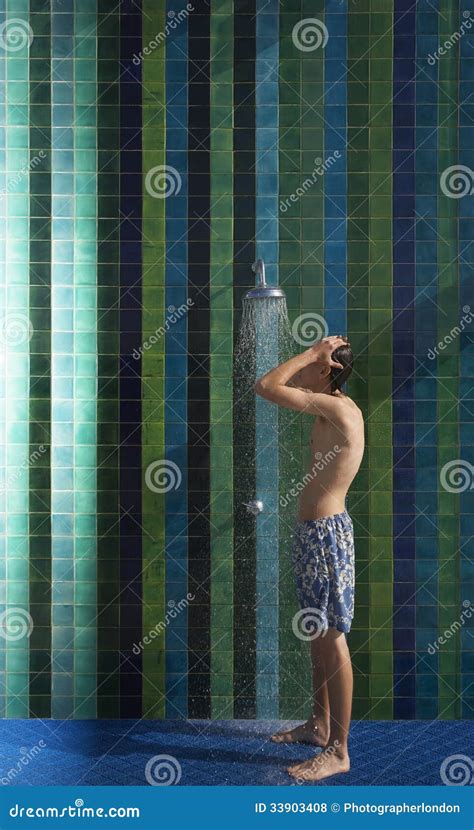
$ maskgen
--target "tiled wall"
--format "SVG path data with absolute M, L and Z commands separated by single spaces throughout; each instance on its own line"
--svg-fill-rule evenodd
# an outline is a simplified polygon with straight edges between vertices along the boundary
M 367 416 L 367 452 L 348 501 L 357 532 L 356 618 L 349 638 L 355 669 L 355 718 L 469 718 L 473 707 L 472 562 L 474 525 L 473 450 L 474 367 L 472 246 L 474 43 L 466 0 L 286 0 L 194 0 L 188 11 L 183 0 L 79 0 L 0 0 L 0 217 L 2 350 L 1 375 L 1 670 L 0 713 L 7 717 L 304 717 L 309 709 L 310 682 L 307 646 L 293 634 L 296 606 L 288 553 L 292 511 L 283 504 L 289 481 L 297 479 L 309 425 L 298 416 L 281 414 L 278 446 L 256 428 L 253 396 L 243 408 L 233 379 L 233 354 L 241 317 L 242 295 L 255 281 L 250 265 L 258 255 L 266 260 L 268 281 L 283 285 L 299 345 L 324 331 L 347 332 L 358 360 L 349 390 Z M 255 521 L 241 505 L 263 488 L 268 511 Z

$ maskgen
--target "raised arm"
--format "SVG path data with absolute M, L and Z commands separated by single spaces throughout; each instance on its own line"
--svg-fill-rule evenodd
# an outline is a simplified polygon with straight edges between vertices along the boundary
M 304 411 L 314 415 L 318 414 L 327 417 L 337 417 L 339 406 L 337 399 L 329 394 L 316 392 L 287 386 L 287 384 L 294 375 L 308 365 L 316 362 L 321 363 L 329 367 L 343 368 L 340 364 L 332 360 L 331 355 L 336 348 L 346 343 L 345 338 L 334 336 L 325 338 L 300 354 L 273 369 L 256 381 L 255 390 L 260 396 L 278 405 L 297 411 Z

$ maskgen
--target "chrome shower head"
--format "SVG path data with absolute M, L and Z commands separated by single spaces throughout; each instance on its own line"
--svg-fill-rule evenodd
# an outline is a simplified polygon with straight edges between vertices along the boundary
M 257 275 L 257 283 L 255 288 L 250 290 L 244 295 L 244 299 L 248 299 L 281 298 L 285 296 L 283 290 L 276 286 L 268 286 L 265 279 L 265 267 L 263 259 L 259 259 L 252 265 L 252 269 Z

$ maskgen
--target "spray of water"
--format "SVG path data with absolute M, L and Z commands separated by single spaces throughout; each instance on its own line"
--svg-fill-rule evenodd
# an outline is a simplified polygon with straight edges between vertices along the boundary
M 301 416 L 292 410 L 279 407 L 257 396 L 254 389 L 255 380 L 277 365 L 291 358 L 299 349 L 291 334 L 285 296 L 244 299 L 240 329 L 235 351 L 234 376 L 234 557 L 236 604 L 235 613 L 235 647 L 238 653 L 244 652 L 247 671 L 256 676 L 256 691 L 257 711 L 278 711 L 277 702 L 266 702 L 266 687 L 261 685 L 260 676 L 269 681 L 273 672 L 274 695 L 278 695 L 279 674 L 277 661 L 270 661 L 270 667 L 265 663 L 270 652 L 278 652 L 278 630 L 288 626 L 288 606 L 296 602 L 290 554 L 297 503 L 296 499 L 280 503 L 280 496 L 287 493 L 298 479 L 301 467 Z M 253 498 L 263 499 L 264 511 L 256 518 L 248 514 L 242 503 Z M 268 642 L 268 629 L 268 625 L 274 633 L 274 642 Z M 239 691 L 244 697 L 250 694 L 245 685 Z M 259 606 L 266 606 L 263 614 L 256 613 Z
M 256 405 L 254 385 L 255 380 L 294 354 L 296 345 L 291 334 L 285 297 L 267 297 L 260 299 L 245 299 L 234 361 L 234 422 L 237 426 L 235 450 L 240 471 L 238 484 L 243 497 L 240 502 L 260 495 L 256 492 L 259 466 L 272 464 L 272 446 L 277 447 L 279 459 L 294 460 L 287 432 L 296 415 L 289 410 L 278 409 L 270 402 L 259 400 Z M 247 525 L 247 518 L 237 511 L 236 521 L 238 533 L 240 524 Z M 281 466 L 280 462 L 280 485 L 286 484 L 281 479 Z M 268 437 L 268 441 L 262 439 L 262 433 Z M 279 471 L 275 468 L 275 475 L 278 479 Z M 261 438 L 256 442 L 257 431 Z

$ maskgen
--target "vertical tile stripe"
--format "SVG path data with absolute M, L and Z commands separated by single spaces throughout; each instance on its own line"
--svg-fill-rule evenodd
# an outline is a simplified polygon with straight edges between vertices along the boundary
M 232 137 L 233 63 L 234 57 L 232 0 L 212 8 L 210 36 L 211 78 L 211 258 L 210 285 L 210 424 L 211 503 L 210 514 L 212 590 L 211 595 L 211 717 L 216 718 L 230 718 L 233 710 L 233 631 L 235 598 L 233 591 L 233 549 L 234 545 L 232 468 L 234 460 L 232 428 L 232 399 L 233 307 L 232 285 L 233 277 L 233 168 Z
M 255 497 L 255 405 L 251 397 L 239 398 L 240 391 L 234 374 L 234 422 L 233 445 L 245 447 L 234 460 L 234 520 L 237 531 L 234 552 L 234 596 L 243 597 L 234 610 L 233 670 L 234 674 L 234 717 L 255 717 L 255 675 L 256 671 L 255 628 L 256 623 L 255 602 L 256 580 L 255 553 L 256 548 L 255 523 L 251 516 L 248 521 L 243 514 L 242 502 Z M 250 265 L 254 262 L 256 253 L 255 240 L 256 183 L 255 178 L 255 0 L 234 0 L 234 171 L 233 182 L 234 204 L 234 306 L 237 331 L 240 324 L 243 288 L 255 285 Z
M 438 590 L 439 523 L 438 508 L 437 444 L 439 439 L 436 421 L 437 413 L 437 382 L 433 372 L 438 363 L 427 359 L 428 349 L 437 341 L 438 263 L 437 195 L 439 184 L 437 175 L 438 123 L 438 65 L 430 66 L 427 62 L 427 56 L 438 48 L 438 4 L 423 0 L 417 6 L 416 39 L 417 65 L 424 68 L 418 70 L 416 81 L 415 188 L 416 298 L 415 306 L 416 364 L 414 392 L 410 394 L 411 378 L 404 383 L 404 395 L 415 397 L 416 491 L 415 497 L 416 563 L 416 629 L 414 633 L 416 653 L 416 717 L 437 717 L 438 701 L 436 674 L 439 670 L 438 654 L 426 654 L 428 643 L 436 638 L 435 607 Z
M 141 327 L 142 292 L 141 279 L 141 148 L 141 64 L 134 63 L 133 56 L 141 51 L 141 0 L 127 0 L 121 6 L 120 27 L 120 55 L 122 70 L 120 78 L 120 341 L 120 576 L 121 601 L 120 616 L 121 635 L 120 640 L 121 662 L 120 677 L 121 717 L 139 717 L 141 713 L 142 675 L 142 655 L 133 651 L 133 644 L 140 640 L 142 629 L 142 546 L 141 471 L 141 400 L 142 388 L 139 365 L 132 355 L 142 336 Z
M 474 371 L 474 336 L 471 323 L 464 326 L 468 331 L 461 334 L 459 349 L 459 393 L 461 401 L 459 409 L 459 438 L 460 442 L 459 457 L 474 465 L 472 438 L 474 423 L 474 395 L 472 390 Z M 467 102 L 459 111 L 459 163 L 474 170 L 474 132 L 472 128 L 472 101 L 469 97 L 472 89 L 474 61 L 472 49 L 474 23 L 464 35 L 459 45 L 458 93 L 460 99 Z M 460 535 L 461 553 L 459 565 L 458 607 L 465 610 L 465 602 L 472 598 L 472 585 L 474 581 L 472 561 L 474 525 L 473 518 L 474 490 L 466 488 L 461 492 L 459 505 L 461 517 Z M 463 251 L 459 267 L 459 298 L 460 316 L 465 315 L 466 321 L 473 318 L 466 310 L 474 311 L 474 304 L 472 299 L 473 267 L 474 262 L 472 241 L 473 199 L 464 197 L 459 204 L 460 234 Z M 462 718 L 471 718 L 474 708 L 474 695 L 472 685 L 474 669 L 474 654 L 472 648 L 472 612 L 468 623 L 463 626 L 458 640 L 461 653 L 457 652 L 452 662 L 454 672 L 460 671 L 460 692 L 463 696 L 457 708 Z M 460 9 L 462 20 L 473 16 L 467 0 L 461 0 Z
M 142 225 L 144 241 L 143 248 L 143 339 L 157 331 L 156 343 L 150 349 L 144 349 L 141 358 L 143 431 L 142 436 L 142 509 L 144 572 L 143 581 L 143 621 L 142 634 L 146 636 L 165 619 L 165 496 L 162 489 L 149 487 L 147 474 L 152 482 L 156 463 L 166 458 L 164 441 L 165 401 L 164 358 L 165 340 L 163 333 L 165 318 L 165 199 L 157 197 L 153 188 L 154 168 L 161 169 L 165 162 L 165 47 L 165 43 L 159 42 L 158 46 L 143 57 L 142 68 L 143 97 L 142 122 Z M 163 718 L 165 714 L 165 635 L 162 625 L 157 632 L 158 636 L 149 641 L 142 654 L 143 686 L 142 712 L 146 718 Z M 151 42 L 157 33 L 164 31 L 166 9 L 150 0 L 143 0 L 142 41 L 144 46 Z M 181 540 L 178 536 L 175 549 L 171 540 L 167 548 L 171 557 L 177 556 L 181 546 Z
M 166 47 L 166 161 L 170 185 L 175 192 L 170 194 L 166 203 L 166 270 L 167 278 L 165 312 L 170 324 L 166 335 L 166 350 L 165 369 L 167 406 L 166 441 L 166 458 L 176 464 L 180 471 L 179 486 L 166 494 L 166 514 L 169 518 L 166 540 L 167 561 L 166 566 L 166 594 L 167 608 L 183 608 L 168 624 L 166 630 L 167 716 L 171 718 L 186 717 L 188 706 L 188 684 L 187 677 L 188 655 L 188 613 L 186 605 L 180 605 L 188 595 L 188 533 L 187 410 L 188 355 L 186 302 L 188 297 L 188 246 L 187 242 L 188 210 L 187 108 L 188 104 L 187 80 L 188 23 L 185 17 L 168 36 Z M 182 7 L 181 0 L 168 0 L 168 20 L 174 20 Z
M 119 141 L 120 137 L 119 94 L 120 17 L 119 10 L 111 6 L 110 0 L 98 0 L 97 23 L 97 79 L 98 83 L 97 136 L 98 195 L 97 312 L 98 381 L 97 386 L 97 487 L 98 509 L 97 538 L 98 674 L 97 709 L 98 717 L 118 718 L 120 714 L 119 695 L 120 673 L 120 648 L 119 487 L 118 436 L 119 413 L 119 274 L 118 270 L 119 254 Z
M 393 310 L 393 419 L 392 440 L 393 444 L 394 580 L 393 594 L 394 718 L 415 718 L 415 653 L 412 633 L 415 627 L 415 567 L 414 554 L 415 532 L 415 453 L 411 446 L 413 442 L 414 400 L 407 394 L 413 383 L 404 384 L 404 378 L 412 379 L 415 368 L 415 337 L 413 304 L 415 299 L 414 246 L 415 220 L 415 144 L 415 11 L 407 11 L 406 0 L 395 0 L 394 7 L 393 116 Z
M 74 44 L 76 91 L 74 105 L 75 147 L 74 169 L 75 173 L 75 210 L 74 233 L 75 246 L 74 333 L 74 474 L 75 598 L 74 713 L 76 718 L 93 718 L 97 716 L 97 496 L 96 483 L 97 453 L 97 330 L 97 126 L 96 111 L 97 91 L 96 0 L 89 0 L 79 8 L 75 8 Z
M 460 336 L 452 336 L 462 319 L 463 313 L 460 292 L 460 264 L 469 258 L 472 239 L 472 226 L 461 218 L 464 199 L 453 199 L 441 186 L 443 171 L 460 163 L 459 144 L 459 121 L 464 103 L 470 97 L 468 92 L 462 98 L 459 86 L 460 60 L 460 44 L 454 44 L 438 62 L 438 111 L 436 184 L 438 197 L 436 206 L 437 226 L 438 291 L 437 330 L 436 343 L 446 343 L 446 347 L 441 349 L 437 361 L 431 359 L 429 368 L 437 378 L 437 406 L 436 419 L 439 426 L 437 440 L 437 470 L 435 486 L 438 491 L 437 515 L 438 523 L 438 558 L 434 565 L 438 570 L 436 582 L 430 589 L 434 605 L 432 618 L 428 620 L 430 641 L 436 640 L 459 618 L 463 610 L 462 600 L 469 597 L 460 590 L 460 563 L 464 558 L 461 518 L 469 512 L 468 506 L 461 505 L 463 496 L 447 491 L 442 483 L 444 465 L 466 456 L 461 452 L 459 431 L 460 399 L 460 348 L 464 345 Z M 461 687 L 459 682 L 461 634 L 458 630 L 439 650 L 438 663 L 439 678 L 429 693 L 438 697 L 437 716 L 441 718 L 462 717 Z M 461 26 L 466 19 L 460 12 L 458 5 L 439 0 L 439 42 L 444 43 L 455 32 L 460 32 L 463 39 L 470 34 Z
M 51 717 L 51 625 L 62 624 L 62 609 L 56 603 L 51 609 L 51 486 L 50 473 L 51 451 L 50 403 L 51 395 L 50 365 L 51 355 L 51 181 L 51 71 L 50 54 L 51 44 L 51 15 L 30 13 L 30 25 L 36 34 L 30 48 L 30 74 L 29 187 L 30 197 L 29 224 L 30 246 L 30 278 L 29 297 L 30 319 L 34 332 L 30 347 L 30 399 L 29 448 L 30 464 L 29 483 L 30 583 L 30 612 L 35 623 L 29 642 L 30 657 L 29 714 L 34 717 Z M 23 300 L 19 293 L 19 310 Z
M 391 452 L 392 417 L 392 177 L 392 154 L 390 145 L 392 124 L 393 4 L 377 0 L 371 0 L 370 28 L 369 99 L 369 221 L 367 230 L 369 273 L 369 300 L 368 353 L 370 386 L 367 430 L 369 453 L 381 446 L 388 457 Z M 388 660 L 392 661 L 392 557 L 391 552 L 393 536 L 392 503 L 392 471 L 388 459 L 384 474 L 380 477 L 378 469 L 369 466 L 370 554 L 369 577 L 371 589 L 370 620 L 371 633 L 370 650 L 383 652 Z M 390 671 L 371 680 L 371 718 L 393 718 L 392 665 Z
M 325 14 L 324 21 L 329 34 L 325 52 L 324 100 L 325 108 L 324 157 L 315 161 L 316 176 L 324 175 L 324 260 L 325 264 L 324 279 L 324 316 L 330 333 L 346 333 L 347 327 L 347 180 L 347 74 L 345 70 L 347 63 L 347 4 L 344 0 L 335 11 Z
M 277 717 L 279 705 L 278 697 L 279 679 L 278 641 L 274 634 L 278 627 L 278 595 L 273 588 L 279 582 L 278 471 L 278 409 L 260 397 L 256 399 L 256 491 L 265 504 L 265 512 L 256 518 L 257 531 L 256 552 L 256 718 Z M 279 30 L 278 3 L 273 0 L 256 0 L 255 122 L 256 216 L 256 257 L 264 259 L 268 284 L 278 284 L 278 78 Z M 272 342 L 264 345 L 261 338 L 267 336 L 267 332 L 258 333 L 260 318 L 257 314 L 257 339 L 263 348 L 257 348 L 256 361 L 256 375 L 260 376 L 278 363 L 278 321 L 275 310 Z
M 209 290 L 210 232 L 209 226 L 210 204 L 210 91 L 209 68 L 210 46 L 210 8 L 201 1 L 189 17 L 188 40 L 188 175 L 189 200 L 188 221 L 188 283 L 189 297 L 192 302 L 188 314 L 188 430 L 187 434 L 188 448 L 187 461 L 189 469 L 188 492 L 189 540 L 188 580 L 189 589 L 196 597 L 188 610 L 188 644 L 192 659 L 188 671 L 188 713 L 190 717 L 207 718 L 210 714 L 210 530 L 209 518 L 210 484 L 209 412 Z
M 7 146 L 8 131 L 7 108 L 7 89 L 6 85 L 7 71 L 6 50 L 1 50 L 0 55 L 0 79 L 5 85 L 5 95 L 0 100 L 0 187 L 2 195 L 0 202 L 0 286 L 1 308 L 6 310 L 8 292 L 6 260 L 6 233 L 8 209 L 7 204 L 8 163 Z M 2 528 L 5 529 L 7 501 L 6 487 L 7 477 L 7 426 L 6 369 L 8 353 L 6 339 L 2 338 L 1 343 L 0 366 L 0 509 Z M 0 646 L 0 671 L 1 675 L 0 692 L 0 717 L 6 717 L 6 640 Z M 0 539 L 0 577 L 5 587 L 0 606 L 2 614 L 6 609 L 7 538 L 5 533 Z M 4 25 L 6 18 L 6 0 L 0 0 L 0 25 Z M 1 317 L 3 326 L 4 313 Z
M 28 534 L 29 438 L 26 426 L 29 415 L 28 391 L 25 385 L 16 385 L 19 379 L 28 377 L 31 324 L 27 315 L 18 312 L 18 297 L 22 298 L 22 307 L 28 310 L 28 267 L 29 157 L 28 40 L 28 30 L 20 25 L 21 32 L 15 50 L 6 48 L 6 193 L 3 199 L 6 215 L 4 247 L 7 265 L 4 278 L 6 285 L 5 305 L 2 310 L 4 381 L 5 499 L 6 588 L 5 599 L 6 626 L 5 651 L 5 717 L 28 718 L 29 706 L 29 641 L 27 637 L 8 637 L 9 631 L 15 632 L 15 620 L 19 620 L 21 629 L 26 631 L 29 621 L 29 571 L 30 549 Z M 20 0 L 8 0 L 5 18 L 7 29 L 6 40 L 9 45 L 9 26 L 14 32 L 18 18 L 28 22 L 29 2 Z M 41 335 L 37 333 L 34 349 L 38 349 Z
M 74 364 L 74 319 L 75 297 L 74 240 L 75 193 L 74 170 L 74 75 L 72 58 L 74 47 L 74 22 L 73 3 L 68 1 L 52 14 L 52 238 L 51 297 L 53 333 L 52 337 L 51 394 L 51 504 L 53 624 L 52 639 L 53 676 L 51 713 L 53 718 L 74 717 L 74 687 L 75 611 L 74 568 L 76 552 L 74 538 L 74 465 L 75 461 Z

